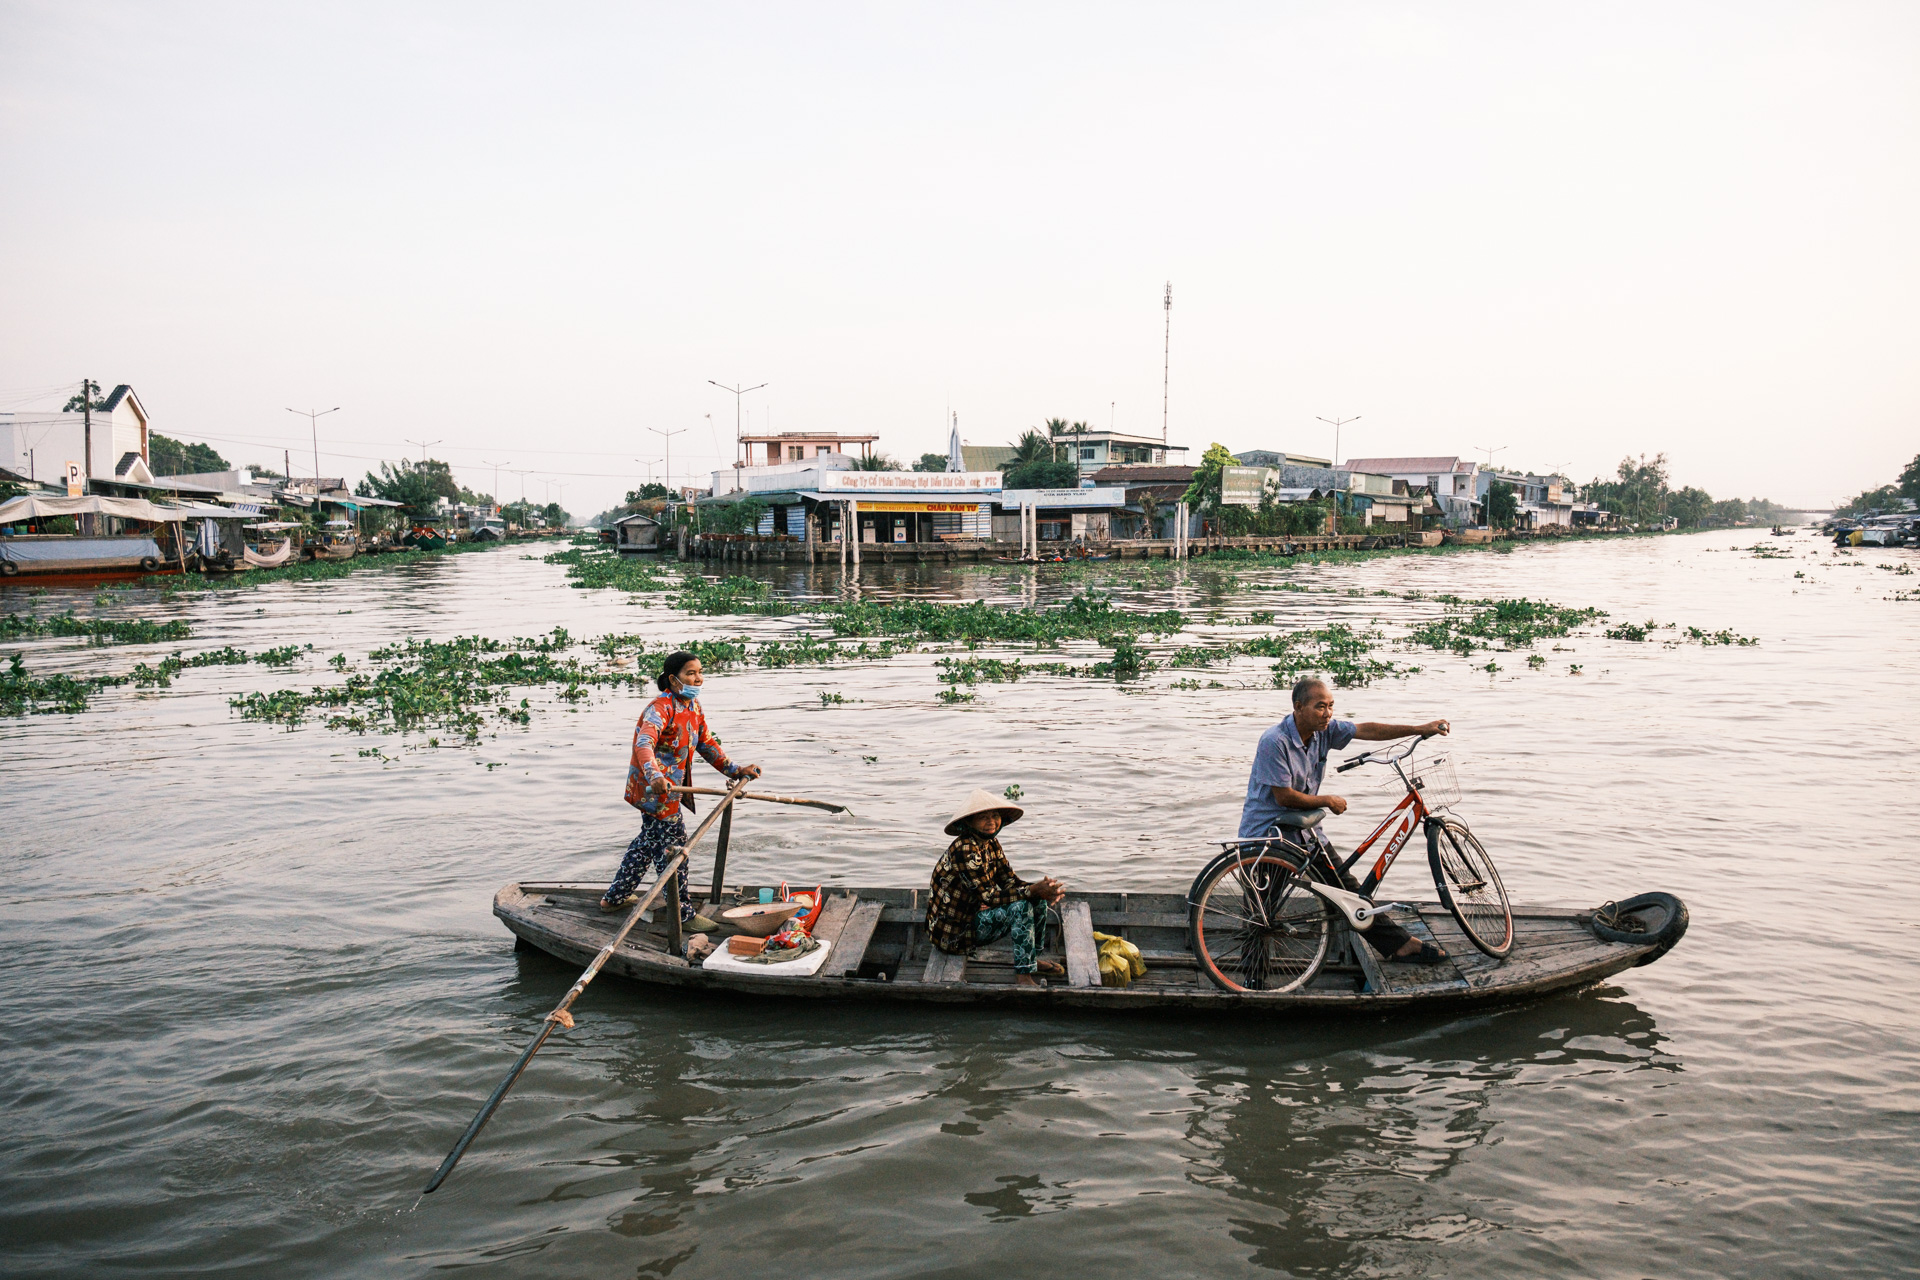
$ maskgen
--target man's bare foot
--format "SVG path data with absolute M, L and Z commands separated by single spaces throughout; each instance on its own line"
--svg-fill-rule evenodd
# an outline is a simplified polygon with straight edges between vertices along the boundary
M 1024 974 L 1015 974 L 1015 985 L 1030 988 L 1038 988 L 1044 985 L 1035 976 Z
M 1449 958 L 1447 952 L 1432 943 L 1410 938 L 1408 942 L 1388 958 L 1393 961 L 1425 965 L 1437 964 Z

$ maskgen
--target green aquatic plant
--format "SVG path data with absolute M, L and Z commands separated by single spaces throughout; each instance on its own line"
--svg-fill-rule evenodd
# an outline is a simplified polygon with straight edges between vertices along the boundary
M 126 683 L 126 677 L 74 677 L 57 673 L 38 677 L 27 670 L 23 654 L 16 652 L 10 655 L 7 667 L 0 671 L 0 715 L 15 716 L 34 714 L 77 714 L 86 711 L 90 697 L 102 688 Z
M 581 589 L 612 588 L 636 593 L 664 591 L 676 585 L 660 563 L 576 544 L 568 549 L 543 556 L 544 563 L 564 566 L 572 586 Z
M 1098 677 L 1111 677 L 1117 681 L 1135 678 L 1156 665 L 1149 661 L 1131 636 L 1117 635 L 1103 639 L 1102 643 L 1109 645 L 1114 650 L 1111 658 L 1092 667 L 1091 674 Z
M 1693 626 L 1688 626 L 1685 630 L 1686 638 L 1706 646 L 1728 646 L 1751 647 L 1759 644 L 1758 638 L 1741 636 L 1725 628 L 1716 632 L 1708 632 Z
M 210 575 L 190 573 L 153 579 L 150 585 L 157 586 L 163 599 L 184 593 L 242 590 L 277 583 L 312 583 L 333 581 L 359 573 L 419 564 L 453 556 L 499 550 L 500 544 L 492 542 L 450 543 L 435 550 L 412 548 L 373 555 L 361 555 L 345 561 L 322 560 L 292 561 L 276 569 L 255 569 L 241 573 Z
M 39 617 L 25 613 L 8 613 L 0 616 L 0 641 L 39 637 L 84 637 L 96 644 L 138 644 L 177 641 L 191 638 L 191 628 L 185 620 L 176 619 L 158 623 L 146 619 L 114 620 L 94 618 L 78 618 L 71 611 L 51 617 Z
M 1605 615 L 1599 609 L 1570 607 L 1524 598 L 1505 600 L 1465 600 L 1455 596 L 1441 595 L 1432 598 L 1448 607 L 1445 613 L 1411 629 L 1406 638 L 1411 645 L 1454 651 L 1463 655 L 1498 644 L 1510 649 L 1528 648 L 1541 639 L 1565 636 L 1575 628 Z
M 1086 674 L 1087 668 L 1078 668 L 1066 663 L 1025 663 L 1019 659 L 971 658 L 939 658 L 935 664 L 939 681 L 950 684 L 999 683 L 1015 682 L 1028 675 L 1045 674 L 1068 676 Z

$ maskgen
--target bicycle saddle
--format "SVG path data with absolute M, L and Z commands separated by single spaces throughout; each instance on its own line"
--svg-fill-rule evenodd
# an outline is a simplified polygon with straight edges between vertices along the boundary
M 1305 829 L 1315 827 L 1323 821 L 1329 810 L 1324 809 L 1302 810 L 1298 809 L 1285 809 L 1280 812 L 1276 820 L 1277 826 Z

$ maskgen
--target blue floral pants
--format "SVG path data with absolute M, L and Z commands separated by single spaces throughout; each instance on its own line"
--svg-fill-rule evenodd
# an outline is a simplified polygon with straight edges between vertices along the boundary
M 1008 905 L 982 910 L 976 916 L 975 939 L 977 945 L 985 945 L 1010 936 L 1014 955 L 1014 971 L 1020 974 L 1034 974 L 1037 969 L 1036 955 L 1044 936 L 1044 908 L 1037 912 L 1033 901 L 1022 899 Z
M 659 819 L 643 814 L 643 824 L 640 832 L 631 842 L 613 881 L 604 895 L 604 900 L 616 903 L 638 891 L 648 869 L 663 870 L 671 856 L 669 849 L 686 844 L 687 832 L 681 818 Z M 687 868 L 683 861 L 677 872 L 682 921 L 690 921 L 695 913 L 689 890 Z

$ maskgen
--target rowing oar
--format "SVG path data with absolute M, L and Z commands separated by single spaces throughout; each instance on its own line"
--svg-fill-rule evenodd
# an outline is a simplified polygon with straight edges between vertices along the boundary
M 557 1026 L 573 1026 L 569 1009 L 662 892 L 673 881 L 693 847 L 748 783 L 743 777 L 730 791 L 714 792 L 727 798 L 703 821 L 662 872 L 655 886 L 632 910 L 622 927 L 587 967 L 545 1021 L 540 1032 L 483 1105 L 466 1130 L 439 1167 L 424 1191 L 430 1194 L 444 1182 L 535 1055 Z
M 830 802 L 804 798 L 762 793 L 742 792 L 739 798 L 753 800 L 811 807 L 834 813 L 851 813 L 850 807 Z M 681 794 L 704 796 L 722 796 L 730 793 L 718 789 L 683 786 L 675 786 L 668 789 Z

